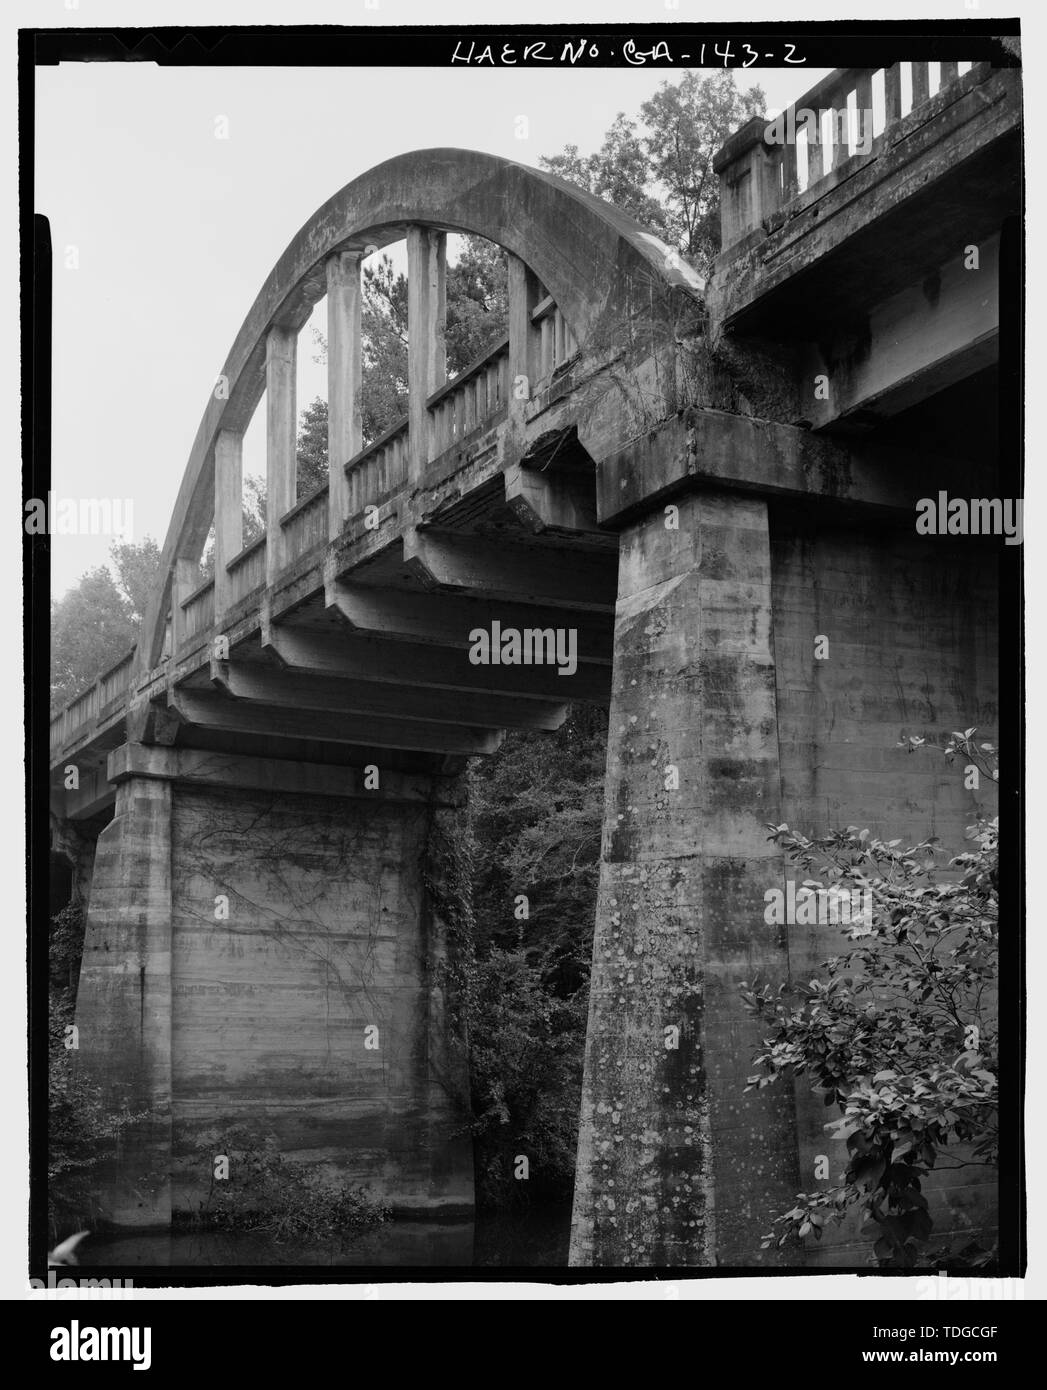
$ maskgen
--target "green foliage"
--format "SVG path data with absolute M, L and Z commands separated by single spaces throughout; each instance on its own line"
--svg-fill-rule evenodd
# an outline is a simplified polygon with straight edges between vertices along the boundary
M 108 668 L 116 664 L 133 646 L 159 561 L 159 548 L 149 536 L 139 543 L 113 544 L 110 549 L 111 562 L 88 572 L 61 598 L 51 604 L 51 713 L 56 713 Z
M 408 332 L 408 296 L 406 276 L 395 271 L 391 260 L 383 254 L 377 264 L 365 267 L 363 273 L 362 335 L 363 339 L 361 408 L 363 439 L 368 443 L 379 437 L 407 414 Z
M 85 924 L 83 906 L 78 903 L 71 903 L 52 917 L 49 926 L 49 982 L 53 1007 L 71 1007 L 75 999 L 83 948 Z
M 482 1206 L 505 1207 L 525 1203 L 533 1197 L 561 1197 L 569 1193 L 574 1168 L 588 989 L 581 987 L 568 997 L 560 997 L 540 970 L 528 962 L 526 951 L 493 948 L 472 966 L 467 994 L 474 1137 L 476 1147 L 478 1200 Z M 527 1181 L 515 1178 L 516 1157 L 526 1156 L 529 1167 Z
M 742 995 L 746 1008 L 770 1028 L 748 1089 L 773 1084 L 782 1077 L 803 1076 L 840 1115 L 825 1129 L 846 1144 L 849 1160 L 841 1184 L 819 1192 L 798 1194 L 797 1205 L 779 1217 L 764 1247 L 809 1235 L 819 1240 L 825 1227 L 857 1207 L 875 1230 L 874 1256 L 881 1268 L 927 1265 L 933 1225 L 922 1187 L 932 1169 L 998 1164 L 998 1033 L 995 1013 L 998 927 L 998 827 L 995 817 L 968 828 L 972 849 L 949 860 L 949 875 L 939 879 L 933 840 L 905 847 L 900 840 L 884 842 L 853 826 L 811 840 L 783 825 L 770 827 L 772 836 L 812 887 L 869 890 L 873 906 L 872 921 L 860 920 L 847 927 L 846 948 L 823 963 L 824 974 L 797 988 L 745 987 Z M 978 754 L 991 774 L 994 746 L 972 746 L 973 729 L 952 736 L 946 756 Z
M 731 71 L 706 75 L 692 69 L 678 81 L 666 81 L 640 109 L 638 122 L 620 113 L 606 134 L 600 150 L 589 157 L 581 157 L 576 146 L 568 145 L 561 154 L 539 160 L 544 168 L 611 202 L 663 236 L 705 273 L 719 248 L 719 180 L 712 170 L 712 159 L 728 137 L 749 118 L 764 114 L 765 99 L 761 88 L 739 93 Z
M 326 401 L 317 397 L 300 414 L 297 442 L 297 497 L 306 497 L 328 482 L 328 406 Z
M 508 271 L 506 254 L 499 247 L 479 237 L 465 236 L 459 260 L 448 268 L 446 332 L 447 364 L 449 375 L 456 376 L 491 349 L 508 332 Z
M 408 413 L 408 292 L 406 275 L 395 271 L 391 258 L 383 254 L 377 263 L 363 270 L 361 415 L 363 440 L 367 444 L 386 432 Z M 506 256 L 500 248 L 478 237 L 465 235 L 458 260 L 448 267 L 446 281 L 446 335 L 447 369 L 452 378 L 467 368 L 507 332 L 508 297 Z M 298 446 L 300 489 L 304 461 L 327 477 L 326 405 L 317 400 L 310 409 L 315 415 L 304 414 Z M 326 341 L 317 334 L 318 361 L 326 360 Z M 323 430 L 319 429 L 321 406 Z
M 468 1037 L 478 1200 L 486 1208 L 526 1204 L 531 1198 L 567 1198 L 573 1180 L 602 814 L 606 712 L 595 707 L 577 706 L 556 734 L 511 733 L 498 753 L 471 766 L 466 806 L 451 842 L 441 852 L 454 858 L 462 910 L 444 914 L 456 923 L 457 938 L 451 970 L 459 1024 Z M 517 1155 L 529 1158 L 527 1182 L 513 1176 Z M 527 897 L 527 917 L 520 915 L 519 897 Z
M 212 1176 L 208 1194 L 192 1217 L 192 1223 L 210 1229 L 266 1232 L 277 1240 L 299 1237 L 314 1240 L 327 1240 L 353 1234 L 387 1218 L 390 1211 L 361 1188 L 332 1185 L 316 1169 L 281 1155 L 275 1136 L 242 1124 L 197 1133 L 193 1146 L 199 1163 L 206 1163 Z M 213 1158 L 219 1152 L 231 1160 L 228 1179 L 214 1179 Z
M 469 782 L 469 815 L 479 854 L 472 886 L 478 948 L 522 949 L 530 963 L 563 994 L 570 994 L 586 981 L 590 964 L 602 818 L 603 784 L 606 744 L 606 711 L 595 706 L 574 705 L 568 720 L 554 734 L 528 733 L 510 734 L 497 754 L 474 765 Z M 528 897 L 528 917 L 522 920 L 513 914 L 516 896 Z

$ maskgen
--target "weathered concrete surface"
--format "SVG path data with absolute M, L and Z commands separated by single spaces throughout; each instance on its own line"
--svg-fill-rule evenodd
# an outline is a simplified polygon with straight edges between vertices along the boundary
M 913 754 L 894 746 L 902 735 L 918 734 L 939 743 L 947 731 L 975 726 L 993 743 L 998 731 L 996 625 L 997 591 L 995 546 L 975 538 L 918 537 L 911 531 L 821 525 L 790 510 L 773 513 L 772 540 L 777 695 L 781 750 L 782 820 L 810 836 L 854 823 L 888 839 L 940 836 L 944 860 L 964 847 L 964 831 L 980 814 L 996 814 L 996 786 L 984 778 L 979 790 L 965 790 L 962 764 L 949 764 L 932 749 Z M 968 1240 L 992 1226 L 999 1194 L 990 1170 L 970 1168 L 936 1174 L 926 1185 L 937 1240 L 965 1233 Z M 814 1179 L 816 1157 L 827 1156 L 833 1183 L 846 1166 L 846 1146 L 825 1136 L 825 1106 L 803 1086 L 796 1087 L 801 1191 L 830 1185 Z M 810 979 L 827 957 L 839 952 L 843 938 L 839 927 L 814 925 L 789 927 L 789 965 L 794 980 Z M 862 1265 L 868 1260 L 868 1240 L 853 1223 L 809 1245 L 807 1262 L 820 1265 Z M 814 659 L 814 634 L 828 636 L 828 659 Z
M 771 576 L 766 502 L 711 494 L 681 499 L 678 530 L 666 529 L 664 514 L 654 513 L 622 536 L 603 844 L 577 1174 L 571 1263 L 578 1265 L 708 1266 L 770 1262 L 758 1245 L 774 1211 L 796 1191 L 791 1094 L 786 1090 L 742 1095 L 756 1036 L 737 999 L 740 981 L 785 977 L 785 943 L 762 923 L 763 892 L 781 880 L 780 856 L 767 842 L 765 822 L 776 817 L 779 781 L 774 662 L 771 647 Z
M 207 1193 L 215 1154 L 226 1152 L 221 1133 L 236 1123 L 275 1133 L 283 1153 L 321 1168 L 335 1182 L 366 1186 L 398 1210 L 464 1214 L 472 1209 L 471 1143 L 462 1137 L 465 1100 L 464 1053 L 453 1046 L 438 967 L 446 954 L 444 925 L 431 909 L 424 882 L 434 798 L 414 799 L 262 791 L 175 782 L 152 775 L 123 781 L 116 820 L 101 838 L 78 1009 L 83 1052 L 100 1065 L 108 1088 L 160 1112 L 167 1136 L 149 1128 L 140 1161 L 125 1154 L 117 1185 L 107 1181 L 103 1214 L 117 1224 L 165 1223 L 173 1209 L 195 1207 Z
M 617 344 L 625 325 L 659 343 L 668 333 L 651 286 L 690 294 L 701 287 L 700 279 L 655 236 L 611 205 L 549 174 L 490 155 L 468 150 L 438 149 L 412 152 L 381 163 L 338 191 L 302 227 L 273 268 L 243 324 L 221 371 L 229 386 L 227 398 L 212 392 L 200 423 L 174 509 L 160 564 L 161 581 L 146 614 L 135 658 L 137 675 L 153 668 L 160 658 L 164 637 L 164 614 L 176 558 L 199 555 L 214 515 L 214 450 L 220 431 L 243 432 L 265 388 L 266 346 L 271 329 L 286 334 L 300 329 L 327 288 L 325 261 L 331 254 L 384 246 L 403 237 L 406 225 L 471 232 L 494 242 L 522 260 L 552 295 L 577 339 Z
M 103 1108 L 113 1115 L 127 1112 L 145 1117 L 121 1138 L 119 1156 L 102 1174 L 101 1215 L 118 1225 L 164 1224 L 170 1218 L 171 990 L 172 791 L 170 783 L 129 777 L 118 788 L 115 817 L 98 838 L 77 1001 L 78 1065 L 101 1090 Z

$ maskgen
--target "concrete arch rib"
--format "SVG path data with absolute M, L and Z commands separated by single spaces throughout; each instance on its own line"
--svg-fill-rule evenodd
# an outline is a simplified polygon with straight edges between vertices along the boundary
M 173 511 L 162 554 L 158 584 L 145 619 L 134 667 L 139 675 L 159 661 L 171 573 L 176 558 L 198 556 L 213 516 L 213 449 L 219 429 L 244 430 L 264 389 L 266 333 L 273 325 L 299 329 L 325 291 L 325 261 L 335 250 L 379 248 L 403 237 L 406 224 L 425 224 L 456 232 L 473 233 L 498 244 L 525 262 L 553 296 L 578 342 L 584 343 L 600 326 L 626 322 L 634 313 L 636 287 L 643 287 L 645 307 L 650 304 L 652 283 L 697 295 L 704 285 L 658 238 L 611 205 L 554 176 L 496 156 L 468 150 L 432 149 L 403 154 L 376 166 L 342 188 L 307 221 L 273 267 L 244 322 L 222 369 L 227 395 L 212 395 L 204 411 Z

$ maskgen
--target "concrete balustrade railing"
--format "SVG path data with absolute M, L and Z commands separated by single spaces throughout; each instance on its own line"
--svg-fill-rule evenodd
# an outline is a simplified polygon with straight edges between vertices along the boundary
M 75 736 L 77 730 L 95 719 L 112 702 L 124 696 L 129 688 L 134 652 L 130 652 L 117 663 L 106 671 L 92 684 L 50 721 L 49 739 L 50 751 L 55 752 Z
M 431 396 L 428 403 L 431 420 L 432 453 L 436 457 L 462 440 L 504 408 L 511 390 L 509 375 L 509 340 L 505 338 L 466 370 Z
M 835 70 L 773 120 L 755 117 L 730 138 L 716 156 L 713 167 L 720 179 L 722 250 L 728 249 L 801 197 L 816 196 L 881 154 L 899 123 L 938 93 L 963 80 L 971 64 L 902 62 L 884 68 Z
M 514 399 L 528 400 L 532 387 L 577 352 L 577 343 L 557 304 L 522 261 L 509 256 L 509 334 L 453 380 L 447 381 L 445 334 L 446 306 L 446 235 L 428 226 L 408 226 L 408 415 L 364 448 L 361 421 L 361 251 L 336 251 L 325 263 L 328 310 L 328 456 L 332 464 L 328 483 L 306 498 L 296 499 L 297 449 L 296 360 L 297 328 L 273 323 L 265 334 L 266 529 L 253 543 L 243 545 L 243 429 L 220 429 L 214 445 L 214 577 L 201 584 L 198 555 L 177 557 L 172 571 L 169 631 L 163 655 L 175 655 L 221 622 L 232 608 L 268 586 L 306 554 L 339 537 L 352 518 L 421 480 L 429 464 L 474 432 L 506 415 L 514 398 L 514 382 L 523 382 Z M 104 696 L 97 682 L 51 723 L 51 748 L 61 747 L 113 697 L 129 688 L 130 656 L 107 676 Z
M 228 592 L 230 596 L 230 603 L 237 603 L 265 585 L 265 538 L 264 533 L 259 537 L 241 550 L 228 565 Z
M 214 596 L 214 578 L 205 581 L 184 599 L 181 604 L 183 616 L 182 621 L 182 635 L 187 640 L 206 630 L 210 629 L 214 622 L 215 609 Z
M 329 488 L 324 486 L 299 501 L 281 521 L 284 537 L 284 546 L 289 565 L 317 546 L 326 544 L 328 539 Z
M 407 478 L 409 445 L 408 436 L 408 422 L 405 416 L 346 465 L 350 503 L 349 516 L 357 516 L 369 505 L 377 505 L 402 487 Z
M 532 311 L 531 319 L 537 333 L 536 354 L 536 378 L 541 380 L 550 375 L 555 369 L 576 353 L 577 347 L 574 337 L 560 310 L 550 296 L 545 296 Z

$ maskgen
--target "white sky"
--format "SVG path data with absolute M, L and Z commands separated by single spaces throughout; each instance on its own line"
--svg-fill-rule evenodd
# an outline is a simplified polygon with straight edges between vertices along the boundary
M 339 187 L 389 157 L 413 148 L 447 146 L 479 149 L 531 164 L 571 143 L 591 153 L 620 109 L 632 115 L 671 73 L 633 70 L 579 71 L 438 69 L 168 69 L 142 63 L 81 63 L 37 69 L 37 210 L 50 218 L 54 251 L 53 489 L 56 497 L 132 498 L 135 540 L 149 533 L 161 542 L 202 411 L 229 348 L 267 273 L 299 228 Z M 53 535 L 52 592 L 58 597 L 88 568 L 106 561 L 111 537 Z M 822 76 L 824 69 L 752 69 L 736 74 L 740 86 L 763 85 L 771 109 L 787 105 Z M 326 369 L 312 363 L 312 342 L 307 329 L 300 340 L 299 406 L 326 393 Z M 261 411 L 246 442 L 246 471 L 265 473 Z M 214 138 L 218 116 L 228 118 L 229 139 Z M 519 115 L 529 118 L 529 139 L 515 137 Z M 78 269 L 65 269 L 66 247 L 77 249 Z

